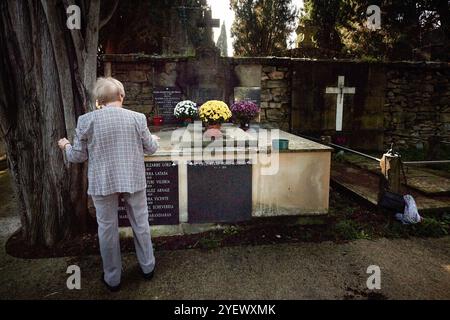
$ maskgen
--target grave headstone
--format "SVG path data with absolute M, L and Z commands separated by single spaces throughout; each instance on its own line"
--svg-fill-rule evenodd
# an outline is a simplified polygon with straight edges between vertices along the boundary
M 220 51 L 214 47 L 202 47 L 197 49 L 197 55 L 196 59 L 190 62 L 191 68 L 195 74 L 195 80 L 190 85 L 190 92 L 189 96 L 200 106 L 205 102 L 209 100 L 225 100 L 225 92 L 226 88 L 225 73 L 226 71 L 220 60 Z
M 153 92 L 155 104 L 157 105 L 159 115 L 163 117 L 165 123 L 171 124 L 179 122 L 174 115 L 174 109 L 177 103 L 182 100 L 182 94 L 181 90 L 176 87 L 155 87 Z
M 259 106 L 260 106 L 261 100 L 261 88 L 259 87 L 235 87 L 234 90 L 234 100 L 235 102 L 240 101 L 249 101 L 253 102 Z
M 218 88 L 199 88 L 196 90 L 196 94 L 195 101 L 197 102 L 198 106 L 200 106 L 204 103 L 210 100 L 222 100 L 223 98 L 222 90 Z
M 251 65 L 242 64 L 235 66 L 234 71 L 239 82 L 238 86 L 234 86 L 234 101 L 251 101 L 260 106 L 261 102 L 261 77 L 262 69 L 261 65 Z

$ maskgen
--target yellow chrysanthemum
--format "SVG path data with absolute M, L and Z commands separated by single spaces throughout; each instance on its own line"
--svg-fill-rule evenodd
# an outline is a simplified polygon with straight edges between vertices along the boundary
M 214 100 L 210 100 L 205 103 L 200 107 L 199 112 L 199 116 L 201 120 L 207 123 L 219 123 L 224 122 L 230 119 L 232 115 L 230 110 L 227 105 L 227 104 L 222 101 Z

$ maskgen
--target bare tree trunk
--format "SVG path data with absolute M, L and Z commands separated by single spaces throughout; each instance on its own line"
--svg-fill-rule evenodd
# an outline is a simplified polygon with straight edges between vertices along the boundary
M 52 0 L 0 0 L 0 128 L 6 144 L 9 165 L 15 184 L 19 202 L 23 235 L 30 244 L 41 244 L 52 246 L 59 241 L 70 237 L 84 230 L 87 215 L 86 174 L 86 165 L 65 164 L 62 153 L 57 146 L 57 140 L 63 136 L 73 137 L 77 118 L 94 107 L 88 92 L 92 87 L 96 78 L 96 62 L 100 5 L 100 0 L 84 1 Z M 82 30 L 69 30 L 66 26 L 66 7 L 72 4 L 78 4 L 82 10 Z

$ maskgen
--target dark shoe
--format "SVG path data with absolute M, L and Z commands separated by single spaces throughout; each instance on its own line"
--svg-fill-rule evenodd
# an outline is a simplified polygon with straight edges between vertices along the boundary
M 154 269 L 149 273 L 144 273 L 141 269 L 141 273 L 144 279 L 147 280 L 151 280 L 153 278 L 155 269 Z
M 101 280 L 102 282 L 107 288 L 110 292 L 116 292 L 120 290 L 120 284 L 116 286 L 110 286 L 104 279 L 104 273 L 102 273 Z

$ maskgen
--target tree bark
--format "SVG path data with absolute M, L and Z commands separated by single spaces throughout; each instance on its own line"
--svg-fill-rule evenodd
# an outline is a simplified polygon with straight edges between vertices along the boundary
M 9 164 L 17 194 L 23 235 L 30 244 L 52 246 L 59 242 L 83 231 L 86 225 L 87 210 L 86 179 L 86 165 L 69 164 L 64 161 L 63 154 L 57 146 L 57 139 L 66 136 L 72 139 L 75 131 L 76 121 L 79 116 L 94 108 L 89 91 L 93 87 L 96 77 L 96 70 L 100 0 L 84 1 L 54 0 L 8 0 L 0 2 L 0 129 L 5 141 Z M 82 30 L 69 30 L 66 26 L 66 7 L 72 4 L 78 4 L 82 10 Z

